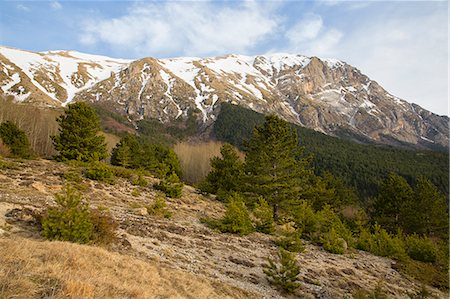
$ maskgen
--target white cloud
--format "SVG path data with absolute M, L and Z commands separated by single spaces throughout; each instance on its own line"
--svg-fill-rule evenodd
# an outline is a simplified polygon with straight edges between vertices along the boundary
M 336 46 L 340 41 L 343 36 L 342 32 L 334 28 L 329 28 L 325 26 L 321 16 L 314 14 L 307 15 L 288 30 L 285 35 L 289 43 L 287 49 L 291 52 L 299 53 L 312 56 L 327 56 Z
M 30 10 L 30 8 L 22 4 L 18 4 L 16 7 L 17 9 L 22 11 L 29 12 Z
M 151 4 L 134 5 L 123 17 L 111 19 L 89 20 L 84 23 L 80 37 L 81 42 L 87 44 L 103 43 L 118 49 L 133 51 L 136 55 L 165 55 L 172 52 L 181 52 L 185 55 L 210 55 L 227 53 L 244 53 L 275 32 L 279 22 L 272 12 L 272 7 L 250 2 L 246 2 L 233 7 L 225 7 L 216 5 L 212 3 L 194 3 L 167 2 L 159 5 Z
M 54 1 L 50 3 L 50 7 L 54 10 L 58 10 L 62 9 L 62 5 L 61 3 L 57 1 Z
M 410 102 L 414 102 L 440 115 L 448 114 L 448 45 L 447 12 L 437 10 L 433 13 L 412 16 L 408 15 L 399 15 L 383 22 L 378 22 L 371 26 L 363 26 L 350 35 L 335 48 L 334 55 L 356 66 L 373 79 L 378 81 L 387 91 Z
M 315 14 L 311 14 L 296 24 L 287 31 L 285 35 L 291 43 L 296 44 L 316 38 L 323 26 L 323 22 L 320 16 Z

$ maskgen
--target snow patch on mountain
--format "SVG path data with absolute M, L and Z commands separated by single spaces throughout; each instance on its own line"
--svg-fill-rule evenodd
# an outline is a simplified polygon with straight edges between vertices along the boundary
M 35 53 L 6 47 L 0 47 L 0 53 L 17 66 L 26 74 L 34 85 L 52 99 L 65 105 L 72 101 L 76 93 L 88 88 L 103 80 L 108 78 L 111 74 L 119 71 L 128 65 L 132 61 L 123 59 L 114 59 L 103 56 L 85 54 L 73 51 L 51 51 Z M 56 84 L 63 88 L 67 94 L 67 98 L 58 98 L 54 85 Z M 81 78 L 84 75 L 79 73 L 80 66 L 84 67 L 86 71 L 85 75 L 88 80 L 83 84 Z M 51 81 L 43 79 L 39 83 L 36 79 L 42 71 Z
M 199 58 L 183 57 L 182 58 L 164 59 L 160 60 L 162 66 L 167 69 L 175 75 L 180 78 L 195 89 L 196 89 L 195 83 L 195 79 L 199 73 L 200 69 L 194 66 L 194 61 L 200 60 Z

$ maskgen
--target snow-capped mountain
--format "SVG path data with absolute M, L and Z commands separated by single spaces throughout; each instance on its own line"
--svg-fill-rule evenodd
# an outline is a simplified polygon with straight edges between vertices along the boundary
M 207 58 L 192 58 L 188 57 L 168 59 L 145 58 L 133 61 L 84 54 L 72 51 L 57 51 L 34 53 L 0 46 L 0 93 L 20 101 L 57 106 L 64 105 L 73 100 L 94 101 L 106 101 L 119 112 L 127 115 L 134 120 L 146 117 L 154 118 L 166 122 L 193 114 L 206 125 L 211 124 L 217 115 L 221 102 L 230 102 L 264 113 L 275 113 L 287 120 L 332 135 L 344 135 L 391 144 L 405 143 L 422 145 L 428 147 L 436 144 L 448 146 L 448 134 L 449 118 L 431 113 L 417 105 L 409 103 L 390 94 L 355 68 L 342 61 L 288 54 L 274 54 L 254 56 L 231 55 Z
M 82 90 L 90 87 L 103 80 L 108 78 L 111 74 L 119 71 L 128 65 L 131 61 L 120 59 L 112 59 L 108 57 L 85 54 L 73 51 L 57 51 L 39 52 L 37 53 L 4 47 L 0 47 L 0 80 L 1 92 L 6 95 L 10 95 L 14 96 L 16 100 L 56 106 L 64 105 L 72 101 L 76 93 Z

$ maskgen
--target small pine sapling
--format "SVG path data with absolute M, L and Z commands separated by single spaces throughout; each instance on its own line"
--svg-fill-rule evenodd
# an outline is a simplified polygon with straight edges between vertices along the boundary
M 255 207 L 253 211 L 253 214 L 255 218 L 255 227 L 256 231 L 264 233 L 269 234 L 273 233 L 274 229 L 274 222 L 272 209 L 268 203 L 263 199 L 265 198 L 260 197 L 255 205 Z
M 298 277 L 300 270 L 296 262 L 295 255 L 279 247 L 276 260 L 268 259 L 268 264 L 264 264 L 263 267 L 264 267 L 263 271 L 266 275 L 268 280 L 271 284 L 285 292 L 289 293 L 293 293 L 300 285 Z

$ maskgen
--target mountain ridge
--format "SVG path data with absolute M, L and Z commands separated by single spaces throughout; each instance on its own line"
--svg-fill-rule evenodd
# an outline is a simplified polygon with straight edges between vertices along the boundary
M 8 48 L 0 46 L 0 93 L 20 101 L 49 106 L 63 106 L 72 101 L 107 102 L 113 109 L 134 121 L 145 118 L 153 118 L 167 123 L 179 118 L 187 119 L 192 113 L 205 128 L 215 121 L 221 102 L 229 102 L 266 114 L 274 113 L 291 122 L 337 137 L 344 131 L 360 137 L 387 144 L 405 143 L 424 148 L 437 144 L 448 147 L 448 117 L 435 114 L 415 104 L 409 103 L 391 94 L 356 68 L 340 60 L 281 53 L 251 56 L 231 54 L 223 56 L 205 58 L 189 57 L 158 59 L 149 57 L 136 60 L 126 60 L 79 53 L 75 51 L 50 51 L 37 53 Z

